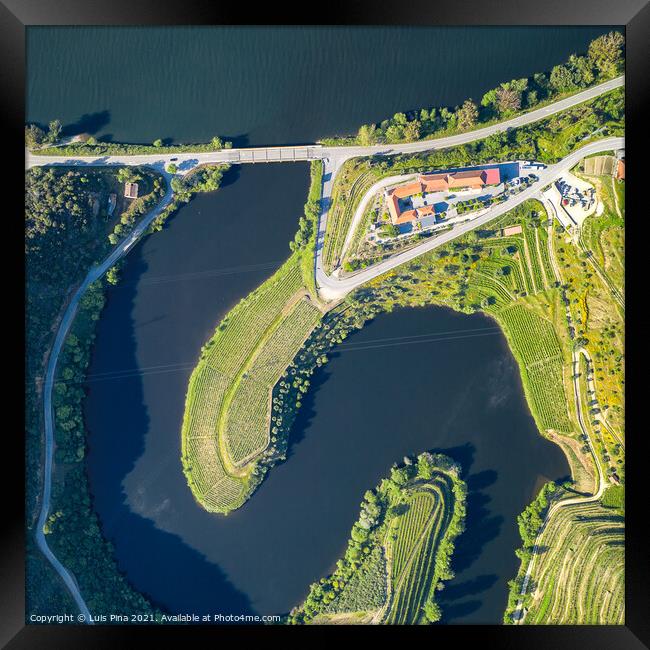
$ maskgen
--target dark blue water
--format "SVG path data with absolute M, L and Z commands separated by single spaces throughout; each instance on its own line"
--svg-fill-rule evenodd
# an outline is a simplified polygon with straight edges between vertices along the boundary
M 485 92 L 503 82 L 553 68 L 574 53 L 584 52 L 590 40 L 610 29 L 593 25 L 589 27 L 366 27 L 240 28 L 194 27 L 182 28 L 30 27 L 27 31 L 28 80 L 27 120 L 45 123 L 59 117 L 69 132 L 89 132 L 108 140 L 149 143 L 158 138 L 181 142 L 207 141 L 215 135 L 224 135 L 241 145 L 311 142 L 323 137 L 355 132 L 361 124 L 384 119 L 397 112 L 433 106 L 456 106 L 470 96 L 478 101 Z
M 394 461 L 426 449 L 441 449 L 462 463 L 469 488 L 468 531 L 459 542 L 454 561 L 458 577 L 444 594 L 448 622 L 499 622 L 505 603 L 507 581 L 517 572 L 514 551 L 519 542 L 515 520 L 542 481 L 568 475 L 562 452 L 538 434 L 523 397 L 517 368 L 495 323 L 480 315 L 468 316 L 437 308 L 402 310 L 382 316 L 353 337 L 317 377 L 293 430 L 289 461 L 273 469 L 267 481 L 242 509 L 226 517 L 211 515 L 196 505 L 180 468 L 180 431 L 186 385 L 200 348 L 225 313 L 278 266 L 295 225 L 295 214 L 309 184 L 307 164 L 249 166 L 228 176 L 226 186 L 214 194 L 198 196 L 171 221 L 168 228 L 145 241 L 128 258 L 121 284 L 111 290 L 99 327 L 90 374 L 85 414 L 90 433 L 88 466 L 95 503 L 106 535 L 113 541 L 120 566 L 132 583 L 164 608 L 174 612 L 284 613 L 303 598 L 309 584 L 329 571 L 342 552 L 364 491 L 380 482 Z M 130 376 L 107 380 L 105 373 L 124 371 Z
M 562 452 L 539 435 L 526 406 L 515 363 L 501 334 L 492 330 L 466 338 L 467 331 L 495 327 L 483 315 L 467 316 L 436 308 L 401 310 L 381 317 L 347 341 L 369 344 L 344 348 L 317 376 L 294 428 L 289 460 L 276 468 L 248 504 L 225 519 L 197 508 L 180 469 L 180 430 L 187 381 L 201 347 L 223 315 L 285 260 L 309 186 L 305 163 L 248 167 L 228 173 L 226 186 L 215 194 L 198 196 L 172 219 L 165 229 L 134 249 L 127 259 L 121 284 L 111 290 L 99 327 L 90 374 L 86 411 L 90 448 L 88 467 L 95 506 L 120 566 L 134 586 L 170 612 L 284 613 L 303 598 L 310 583 L 327 573 L 342 552 L 363 492 L 377 483 L 402 456 L 428 449 L 443 450 L 462 463 L 469 488 L 467 531 L 458 541 L 453 563 L 458 577 L 442 592 L 443 620 L 452 623 L 500 623 L 506 599 L 506 583 L 517 571 L 514 550 L 519 543 L 515 519 L 543 481 L 569 474 Z M 217 133 L 250 144 L 312 141 L 320 137 L 348 132 L 400 110 L 476 99 L 501 81 L 552 67 L 607 28 L 294 29 L 178 29 L 30 28 L 28 35 L 29 79 L 28 119 L 44 122 L 59 116 L 71 132 L 83 130 L 120 141 L 149 142 L 160 136 L 176 141 L 205 141 Z M 413 335 L 419 345 L 383 341 Z M 117 380 L 97 376 L 118 370 L 130 373 Z

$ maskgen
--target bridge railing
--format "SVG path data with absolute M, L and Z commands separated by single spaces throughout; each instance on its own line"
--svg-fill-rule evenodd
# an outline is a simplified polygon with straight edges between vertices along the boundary
M 253 148 L 232 150 L 228 155 L 228 161 L 235 164 L 240 163 L 254 163 L 285 162 L 309 160 L 319 159 L 323 157 L 321 145 L 311 145 L 309 146 L 283 147 Z

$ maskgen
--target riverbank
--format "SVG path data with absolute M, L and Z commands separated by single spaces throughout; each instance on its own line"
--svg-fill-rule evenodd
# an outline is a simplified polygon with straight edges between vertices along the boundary
M 290 613 L 289 624 L 357 624 L 364 623 L 411 624 L 434 623 L 440 619 L 440 609 L 435 595 L 445 587 L 442 581 L 452 579 L 451 563 L 455 538 L 464 530 L 466 486 L 460 477 L 461 468 L 446 456 L 425 452 L 414 458 L 405 458 L 403 465 L 392 467 L 389 479 L 385 478 L 376 488 L 365 492 L 359 518 L 353 526 L 344 556 L 337 563 L 337 570 L 331 575 L 312 585 L 305 601 Z
M 97 260 L 75 291 L 58 324 L 52 349 L 46 353 L 47 367 L 39 397 L 42 401 L 44 436 L 44 459 L 43 496 L 34 533 L 37 545 L 65 583 L 86 621 L 91 622 L 91 606 L 95 611 L 128 610 L 154 615 L 156 611 L 142 595 L 133 590 L 114 564 L 110 545 L 102 535 L 95 512 L 91 508 L 85 466 L 87 443 L 81 405 L 85 396 L 82 386 L 95 335 L 95 325 L 105 304 L 102 277 L 106 272 L 108 284 L 116 284 L 118 280 L 117 263 L 157 217 L 165 219 L 176 206 L 164 178 L 147 169 L 135 170 L 129 168 L 128 178 L 139 181 L 143 189 L 141 197 L 126 204 L 120 218 L 107 238 L 115 247 L 111 250 L 107 242 L 88 247 L 87 254 L 112 251 L 101 262 Z M 27 182 L 28 223 L 31 216 L 36 228 L 28 237 L 35 241 L 32 252 L 28 246 L 28 263 L 48 249 L 48 234 L 56 243 L 58 219 L 69 221 L 69 213 L 59 213 L 62 205 L 84 221 L 80 231 L 91 230 L 91 238 L 103 242 L 99 232 L 107 227 L 97 218 L 100 194 L 91 190 L 98 183 L 92 172 L 65 170 L 44 172 L 35 170 Z M 200 168 L 190 183 L 182 185 L 188 201 L 191 194 L 218 186 L 222 170 L 216 175 L 206 168 Z M 76 257 L 74 265 L 65 255 L 59 259 L 61 277 L 48 276 L 50 283 L 83 272 L 85 264 Z M 59 188 L 53 198 L 47 183 L 76 181 L 82 183 L 75 193 L 76 205 L 64 195 L 70 188 Z M 96 174 L 114 190 L 121 185 L 123 179 L 118 170 L 114 180 L 109 172 L 101 171 Z M 28 567 L 28 594 L 35 589 L 41 569 Z M 45 182 L 47 191 L 30 192 L 30 181 L 37 184 Z M 37 302 L 50 297 L 36 290 Z M 28 284 L 28 295 L 37 278 L 31 277 L 32 285 Z M 79 539 L 90 538 L 88 543 L 80 546 Z M 48 225 L 54 235 L 42 226 L 40 222 Z M 90 205 L 94 221 L 84 210 L 89 211 Z M 32 303 L 31 317 L 36 306 Z

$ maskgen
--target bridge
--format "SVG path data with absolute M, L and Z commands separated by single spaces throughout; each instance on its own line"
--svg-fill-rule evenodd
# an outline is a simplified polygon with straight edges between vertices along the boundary
M 283 162 L 310 161 L 324 158 L 324 153 L 322 145 L 310 145 L 306 146 L 283 146 L 263 148 L 248 148 L 232 150 L 228 150 L 227 162 L 231 164 L 254 163 Z
M 456 135 L 408 143 L 359 146 L 325 146 L 314 144 L 228 149 L 222 149 L 206 152 L 191 152 L 175 153 L 164 148 L 159 152 L 145 154 L 85 155 L 42 155 L 37 152 L 26 151 L 26 168 L 37 166 L 73 166 L 146 165 L 154 167 L 164 173 L 167 165 L 173 161 L 182 175 L 200 164 L 236 164 L 324 160 L 326 167 L 325 173 L 333 177 L 344 161 L 354 157 L 404 154 L 451 147 L 467 143 L 487 137 L 493 134 L 535 122 L 624 85 L 624 76 L 620 76 L 564 98 L 551 104 L 538 108 L 502 122 Z
M 545 170 L 535 185 L 487 214 L 446 234 L 397 255 L 347 278 L 328 276 L 322 267 L 322 250 L 334 179 L 344 161 L 356 156 L 412 153 L 455 146 L 483 138 L 495 133 L 536 121 L 624 85 L 624 76 L 614 79 L 549 105 L 497 124 L 454 136 L 397 145 L 374 145 L 366 147 L 323 147 L 319 145 L 281 146 L 243 149 L 228 149 L 199 153 L 173 153 L 163 150 L 159 153 L 135 155 L 84 156 L 42 155 L 26 151 L 25 168 L 37 166 L 73 166 L 146 165 L 158 168 L 168 179 L 172 176 L 165 167 L 173 161 L 181 173 L 186 173 L 198 164 L 215 163 L 235 164 L 303 161 L 321 159 L 324 163 L 322 206 L 319 220 L 314 264 L 317 287 L 325 299 L 333 300 L 341 298 L 355 288 L 398 265 L 410 260 L 492 219 L 533 195 L 538 189 L 574 165 L 585 155 L 624 147 L 624 138 L 608 138 L 585 146 Z M 45 447 L 44 461 L 43 494 L 36 533 L 37 545 L 67 586 L 86 622 L 91 622 L 89 610 L 73 576 L 49 548 L 43 529 L 49 515 L 54 445 L 54 414 L 52 408 L 52 390 L 59 354 L 81 298 L 90 284 L 99 278 L 125 254 L 158 214 L 171 202 L 173 194 L 168 185 L 165 197 L 110 254 L 104 261 L 92 268 L 69 302 L 58 328 L 52 350 L 48 359 L 43 391 Z

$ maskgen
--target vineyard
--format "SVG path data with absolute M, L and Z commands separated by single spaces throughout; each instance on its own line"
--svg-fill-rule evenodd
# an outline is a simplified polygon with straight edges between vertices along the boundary
M 540 257 L 540 253 L 538 245 L 538 229 L 524 226 L 523 230 L 524 236 L 524 243 L 526 251 L 526 255 L 528 262 L 527 266 L 530 272 L 531 283 L 534 288 L 528 293 L 536 293 L 545 289 L 545 278 Z
M 359 165 L 358 161 L 352 160 L 345 164 L 337 176 L 332 192 L 331 208 L 328 217 L 328 227 L 326 231 L 323 249 L 323 259 L 325 270 L 330 273 L 342 250 L 356 208 L 367 191 L 377 181 L 380 176 L 376 168 L 371 167 L 359 173 L 357 168 Z M 349 188 L 347 186 L 354 174 L 355 177 Z
M 538 315 L 529 308 L 517 302 L 496 312 L 495 316 L 503 328 L 515 356 L 519 361 L 524 388 L 533 414 L 541 430 L 551 429 L 567 433 L 572 431 L 567 406 L 567 397 L 564 385 L 562 349 L 552 323 Z
M 405 514 L 395 519 L 392 528 L 389 533 L 390 563 L 392 594 L 385 621 L 390 624 L 415 624 L 423 620 L 423 608 L 425 603 L 431 596 L 439 577 L 436 571 L 436 555 L 441 541 L 445 537 L 452 514 L 454 497 L 451 487 L 451 481 L 446 475 L 438 474 L 429 485 L 414 492 L 407 501 L 409 509 Z
M 471 292 L 475 292 L 480 301 L 486 298 L 493 308 L 487 311 L 492 311 L 497 308 L 513 301 L 518 297 L 536 293 L 535 281 L 531 272 L 528 261 L 530 252 L 531 264 L 535 264 L 538 270 L 540 265 L 536 247 L 527 248 L 525 239 L 520 236 L 514 235 L 505 237 L 494 237 L 481 242 L 481 246 L 488 253 L 478 261 L 476 268 L 471 274 L 469 288 Z M 538 286 L 540 291 L 546 289 L 542 279 Z M 486 276 L 492 280 L 486 282 Z
M 555 285 L 556 279 L 555 274 L 550 256 L 550 253 L 548 243 L 548 230 L 541 228 L 537 230 L 538 242 L 538 248 L 540 255 L 543 269 L 546 280 L 547 286 L 551 287 Z
M 187 396 L 182 431 L 182 459 L 185 475 L 196 499 L 208 510 L 214 512 L 227 512 L 240 506 L 248 496 L 253 462 L 268 445 L 272 388 L 320 318 L 320 312 L 304 296 L 299 255 L 294 255 L 267 281 L 234 308 L 219 325 L 213 337 L 203 348 L 200 360 L 190 379 Z
M 414 624 L 436 622 L 440 617 L 440 611 L 435 599 L 436 587 L 443 581 L 454 577 L 450 567 L 455 537 L 464 530 L 466 487 L 459 477 L 460 468 L 446 456 L 425 452 L 401 468 L 393 467 L 390 479 L 384 479 L 375 490 L 366 492 L 358 521 L 354 524 L 344 557 L 337 562 L 337 569 L 333 574 L 313 584 L 304 603 L 292 611 L 288 619 L 291 624 L 310 623 L 324 624 L 359 623 Z
M 525 624 L 624 624 L 624 517 L 616 510 L 604 507 L 598 501 L 580 505 L 576 504 L 559 509 L 548 524 L 541 541 L 545 549 L 543 562 L 535 564 L 531 576 L 536 587 L 532 603 L 524 620 Z
M 291 308 L 288 314 L 282 317 L 278 325 L 266 340 L 260 344 L 259 353 L 242 371 L 240 380 L 228 409 L 223 433 L 228 454 L 235 465 L 241 466 L 266 448 L 269 442 L 271 407 L 271 393 L 273 387 L 321 317 L 321 312 L 305 298 L 301 298 Z

